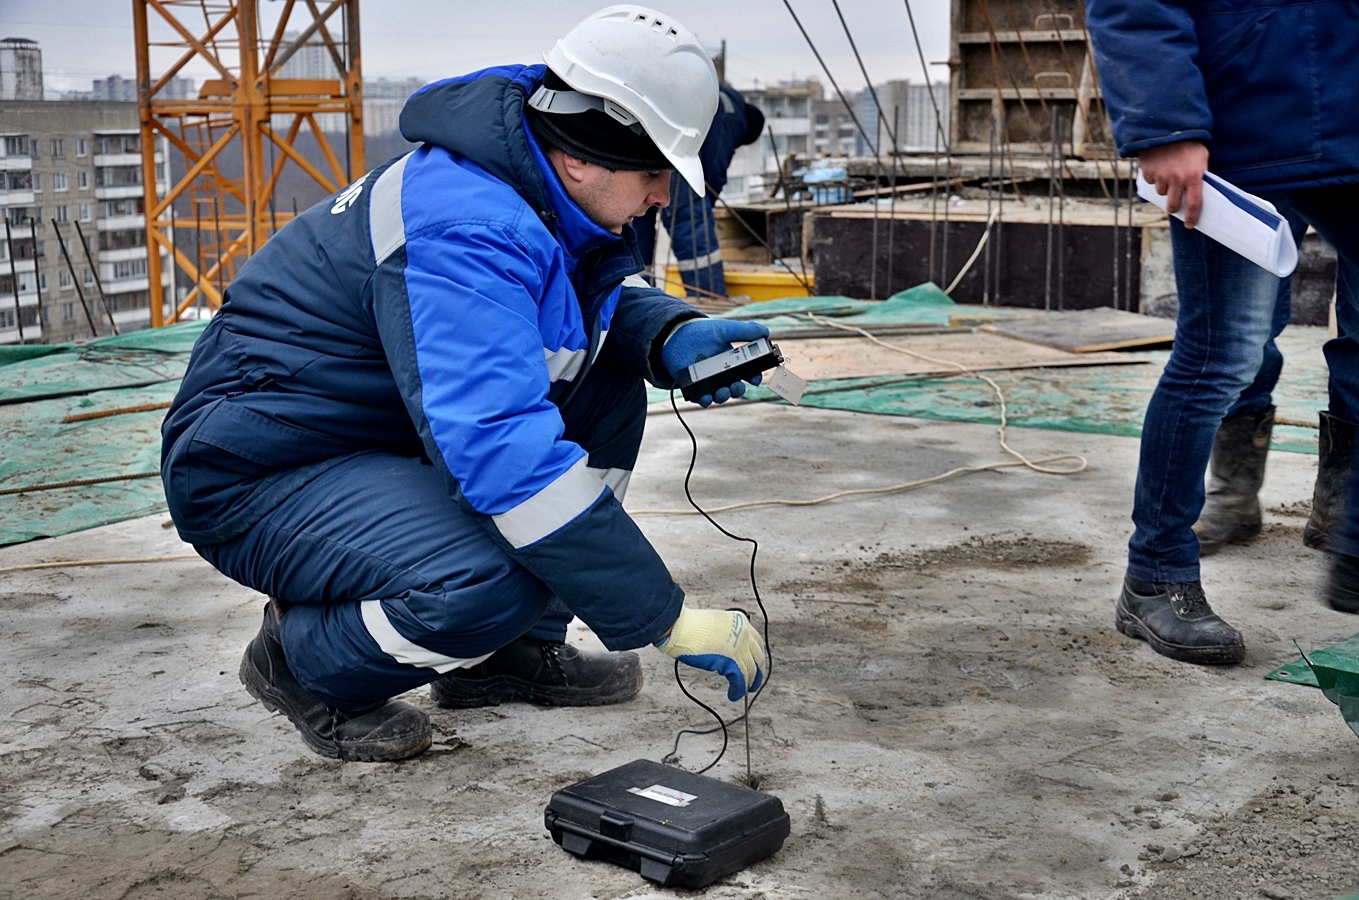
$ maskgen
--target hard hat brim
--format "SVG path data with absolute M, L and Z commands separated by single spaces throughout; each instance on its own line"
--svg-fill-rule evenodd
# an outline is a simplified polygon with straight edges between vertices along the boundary
M 681 157 L 672 155 L 661 148 L 661 151 L 673 165 L 675 169 L 684 179 L 695 193 L 702 197 L 706 196 L 707 192 L 701 161 L 697 156 Z

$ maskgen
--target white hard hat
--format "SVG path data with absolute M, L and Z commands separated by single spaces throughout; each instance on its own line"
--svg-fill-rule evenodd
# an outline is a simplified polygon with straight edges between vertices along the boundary
M 574 90 L 570 93 L 539 88 L 530 100 L 530 106 L 543 112 L 572 113 L 591 108 L 600 109 L 625 125 L 639 124 L 658 149 L 701 197 L 707 193 L 698 154 L 716 113 L 719 91 L 715 66 L 693 33 L 671 18 L 644 6 L 615 5 L 598 11 L 572 29 L 543 55 L 547 65 Z

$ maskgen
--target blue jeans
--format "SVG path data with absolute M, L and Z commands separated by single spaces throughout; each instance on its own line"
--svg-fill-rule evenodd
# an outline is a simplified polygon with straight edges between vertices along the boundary
M 563 641 L 573 613 L 531 572 L 510 558 L 484 524 L 455 503 L 442 476 L 428 460 L 378 450 L 354 455 L 303 486 L 246 533 L 228 542 L 195 548 L 219 571 L 240 583 L 293 605 L 279 625 L 289 667 L 302 685 L 333 707 L 354 710 L 428 683 L 458 661 L 484 657 L 523 635 L 546 641 Z M 561 410 L 567 438 L 587 449 L 591 468 L 631 471 L 638 455 L 645 422 L 646 395 L 642 381 L 598 360 Z M 380 602 L 387 624 L 410 644 L 405 662 L 382 651 L 370 630 L 372 619 L 361 606 L 368 601 Z
M 1181 582 L 1199 579 L 1198 540 L 1191 530 L 1204 504 L 1204 478 L 1215 434 L 1224 416 L 1258 412 L 1270 406 L 1283 361 L 1273 341 L 1289 320 L 1289 284 L 1174 219 L 1170 220 L 1179 302 L 1176 341 L 1145 416 L 1133 510 L 1135 531 L 1129 543 L 1128 575 L 1149 582 Z M 1298 239 L 1310 223 L 1338 253 L 1337 298 L 1338 337 L 1327 342 L 1325 352 L 1330 370 L 1330 412 L 1351 422 L 1359 418 L 1359 252 L 1358 185 L 1265 195 L 1289 220 Z

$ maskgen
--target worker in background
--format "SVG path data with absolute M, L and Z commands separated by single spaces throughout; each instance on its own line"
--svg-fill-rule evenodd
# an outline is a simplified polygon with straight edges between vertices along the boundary
M 671 187 L 672 203 L 658 212 L 668 232 L 680 275 L 689 296 L 727 295 L 721 252 L 716 231 L 715 202 L 727 183 L 727 172 L 737 148 L 757 142 L 763 133 L 765 120 L 763 113 L 728 84 L 719 87 L 719 105 L 699 154 L 707 189 L 696 194 L 682 178 L 673 177 Z M 634 224 L 638 235 L 638 247 L 645 264 L 650 266 L 654 258 L 657 209 L 653 209 Z M 663 273 L 667 264 L 662 260 L 658 266 Z
M 402 133 L 419 148 L 385 164 L 291 222 L 247 262 L 200 340 L 163 429 L 162 476 L 178 533 L 224 574 L 269 596 L 260 631 L 245 651 L 239 675 L 252 696 L 288 717 L 314 752 L 341 759 L 394 760 L 420 753 L 431 743 L 428 715 L 392 697 L 430 682 L 437 705 L 463 709 L 515 700 L 582 707 L 620 702 L 639 692 L 643 674 L 633 649 L 650 643 L 679 661 L 725 675 L 733 701 L 761 684 L 766 665 L 759 636 L 742 613 L 692 609 L 656 551 L 620 505 L 644 433 L 646 382 L 670 388 L 674 373 L 737 342 L 768 334 L 762 326 L 711 319 L 633 277 L 642 268 L 629 222 L 668 201 L 671 169 L 701 189 L 698 153 L 718 101 L 716 69 L 694 36 L 675 20 L 643 6 L 613 6 L 587 18 L 544 55 L 548 66 L 503 66 L 431 84 L 410 98 L 401 116 Z M 564 643 L 573 614 L 588 624 L 611 652 L 588 652 Z M 703 399 L 719 403 L 745 390 L 739 381 Z
M 1216 485 L 1230 479 L 1241 496 L 1258 492 L 1273 414 L 1269 395 L 1280 364 L 1271 342 L 1288 321 L 1279 278 L 1193 229 L 1201 206 L 1203 172 L 1207 170 L 1274 203 L 1291 222 L 1310 225 L 1336 249 L 1339 259 L 1338 336 L 1324 346 L 1330 370 L 1330 410 L 1322 415 L 1323 443 L 1351 434 L 1359 415 L 1359 269 L 1359 107 L 1359 7 L 1350 0 L 1247 0 L 1231 4 L 1174 0 L 1086 0 L 1087 23 L 1120 155 L 1137 157 L 1143 175 L 1166 197 L 1171 212 L 1184 207 L 1187 221 L 1170 220 L 1179 305 L 1175 345 L 1146 413 L 1136 485 L 1127 575 L 1116 608 L 1116 627 L 1171 658 L 1194 663 L 1238 663 L 1245 654 L 1244 639 L 1209 606 L 1199 578 L 1200 539 L 1192 528 L 1205 506 L 1204 474 L 1215 453 Z M 1205 540 L 1221 541 L 1211 509 L 1203 524 Z M 1329 482 L 1337 461 L 1325 455 L 1319 482 Z M 1336 491 L 1319 486 L 1321 508 L 1328 508 Z

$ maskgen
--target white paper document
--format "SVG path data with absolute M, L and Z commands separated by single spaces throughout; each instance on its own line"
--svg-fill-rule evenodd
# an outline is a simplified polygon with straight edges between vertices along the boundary
M 1281 277 L 1289 276 L 1297 265 L 1298 253 L 1288 222 L 1271 203 L 1244 191 L 1206 171 L 1203 177 L 1203 205 L 1196 229 L 1268 271 Z M 1145 180 L 1139 171 L 1137 182 L 1139 197 L 1165 210 L 1167 206 L 1167 198 L 1158 194 L 1154 185 Z M 1172 214 L 1177 219 L 1184 220 L 1183 200 L 1180 211 Z

